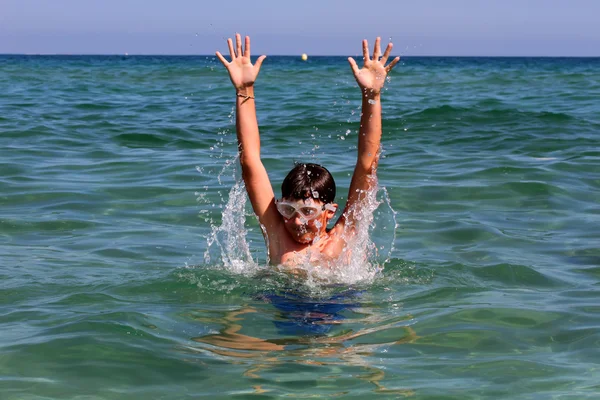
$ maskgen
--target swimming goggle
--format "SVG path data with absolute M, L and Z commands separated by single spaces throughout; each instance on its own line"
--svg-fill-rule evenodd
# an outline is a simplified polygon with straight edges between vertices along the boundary
M 309 221 L 319 217 L 322 211 L 326 210 L 336 211 L 336 207 L 330 204 L 325 204 L 321 207 L 314 205 L 301 204 L 289 202 L 282 200 L 276 200 L 276 205 L 277 209 L 282 216 L 287 219 L 291 219 L 297 212 L 303 220 Z

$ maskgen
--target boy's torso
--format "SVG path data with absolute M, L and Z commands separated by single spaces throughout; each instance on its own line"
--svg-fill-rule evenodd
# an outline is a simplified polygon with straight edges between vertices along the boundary
M 339 256 L 342 250 L 338 236 L 329 232 L 319 238 L 311 243 L 307 244 L 299 243 L 292 238 L 282 224 L 269 238 L 269 249 L 270 263 L 276 265 L 293 266 L 305 264 L 328 264 Z

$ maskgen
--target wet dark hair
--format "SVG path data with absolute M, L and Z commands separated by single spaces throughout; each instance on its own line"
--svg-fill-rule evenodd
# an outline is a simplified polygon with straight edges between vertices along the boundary
M 291 198 L 301 200 L 312 198 L 320 200 L 324 203 L 333 203 L 336 193 L 336 187 L 335 182 L 330 172 L 325 168 L 317 164 L 309 163 L 296 163 L 295 167 L 288 173 L 282 184 L 281 189 L 283 198 Z

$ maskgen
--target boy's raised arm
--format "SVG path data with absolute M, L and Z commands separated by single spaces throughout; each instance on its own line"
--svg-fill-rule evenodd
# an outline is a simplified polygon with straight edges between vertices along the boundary
M 357 160 L 350 186 L 347 203 L 339 222 L 343 225 L 347 223 L 353 225 L 357 210 L 366 193 L 376 181 L 376 171 L 379 154 L 382 131 L 381 112 L 381 93 L 388 73 L 396 65 L 400 58 L 396 57 L 386 66 L 387 61 L 392 49 L 392 43 L 388 43 L 385 53 L 381 56 L 380 38 L 377 37 L 372 58 L 370 57 L 367 40 L 363 40 L 363 49 L 364 65 L 360 70 L 353 58 L 348 58 L 353 74 L 362 92 L 362 111 L 359 131 Z
M 232 38 L 227 40 L 232 62 L 228 62 L 217 50 L 216 55 L 224 65 L 236 90 L 236 128 L 243 179 L 254 211 L 260 221 L 268 230 L 278 216 L 274 202 L 274 193 L 265 168 L 260 157 L 260 139 L 254 97 L 254 83 L 258 75 L 262 63 L 266 56 L 260 56 L 253 66 L 250 59 L 250 38 L 246 35 L 244 49 L 242 49 L 241 35 L 236 33 L 236 46 L 234 50 Z

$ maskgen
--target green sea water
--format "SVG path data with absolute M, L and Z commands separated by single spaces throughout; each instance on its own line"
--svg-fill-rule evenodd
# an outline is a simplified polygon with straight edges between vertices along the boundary
M 93 56 L 0 56 L 0 399 L 224 399 L 235 398 L 597 399 L 600 393 L 600 58 L 405 58 L 392 73 L 383 96 L 383 148 L 378 170 L 380 189 L 370 235 L 378 250 L 363 273 L 354 271 L 327 282 L 304 282 L 269 267 L 261 231 L 239 183 L 233 107 L 235 95 L 224 69 L 213 57 Z M 361 96 L 344 57 L 269 57 L 264 63 L 255 90 L 262 141 L 262 155 L 276 192 L 295 160 L 324 163 L 337 179 L 339 203 L 344 204 L 355 157 Z

